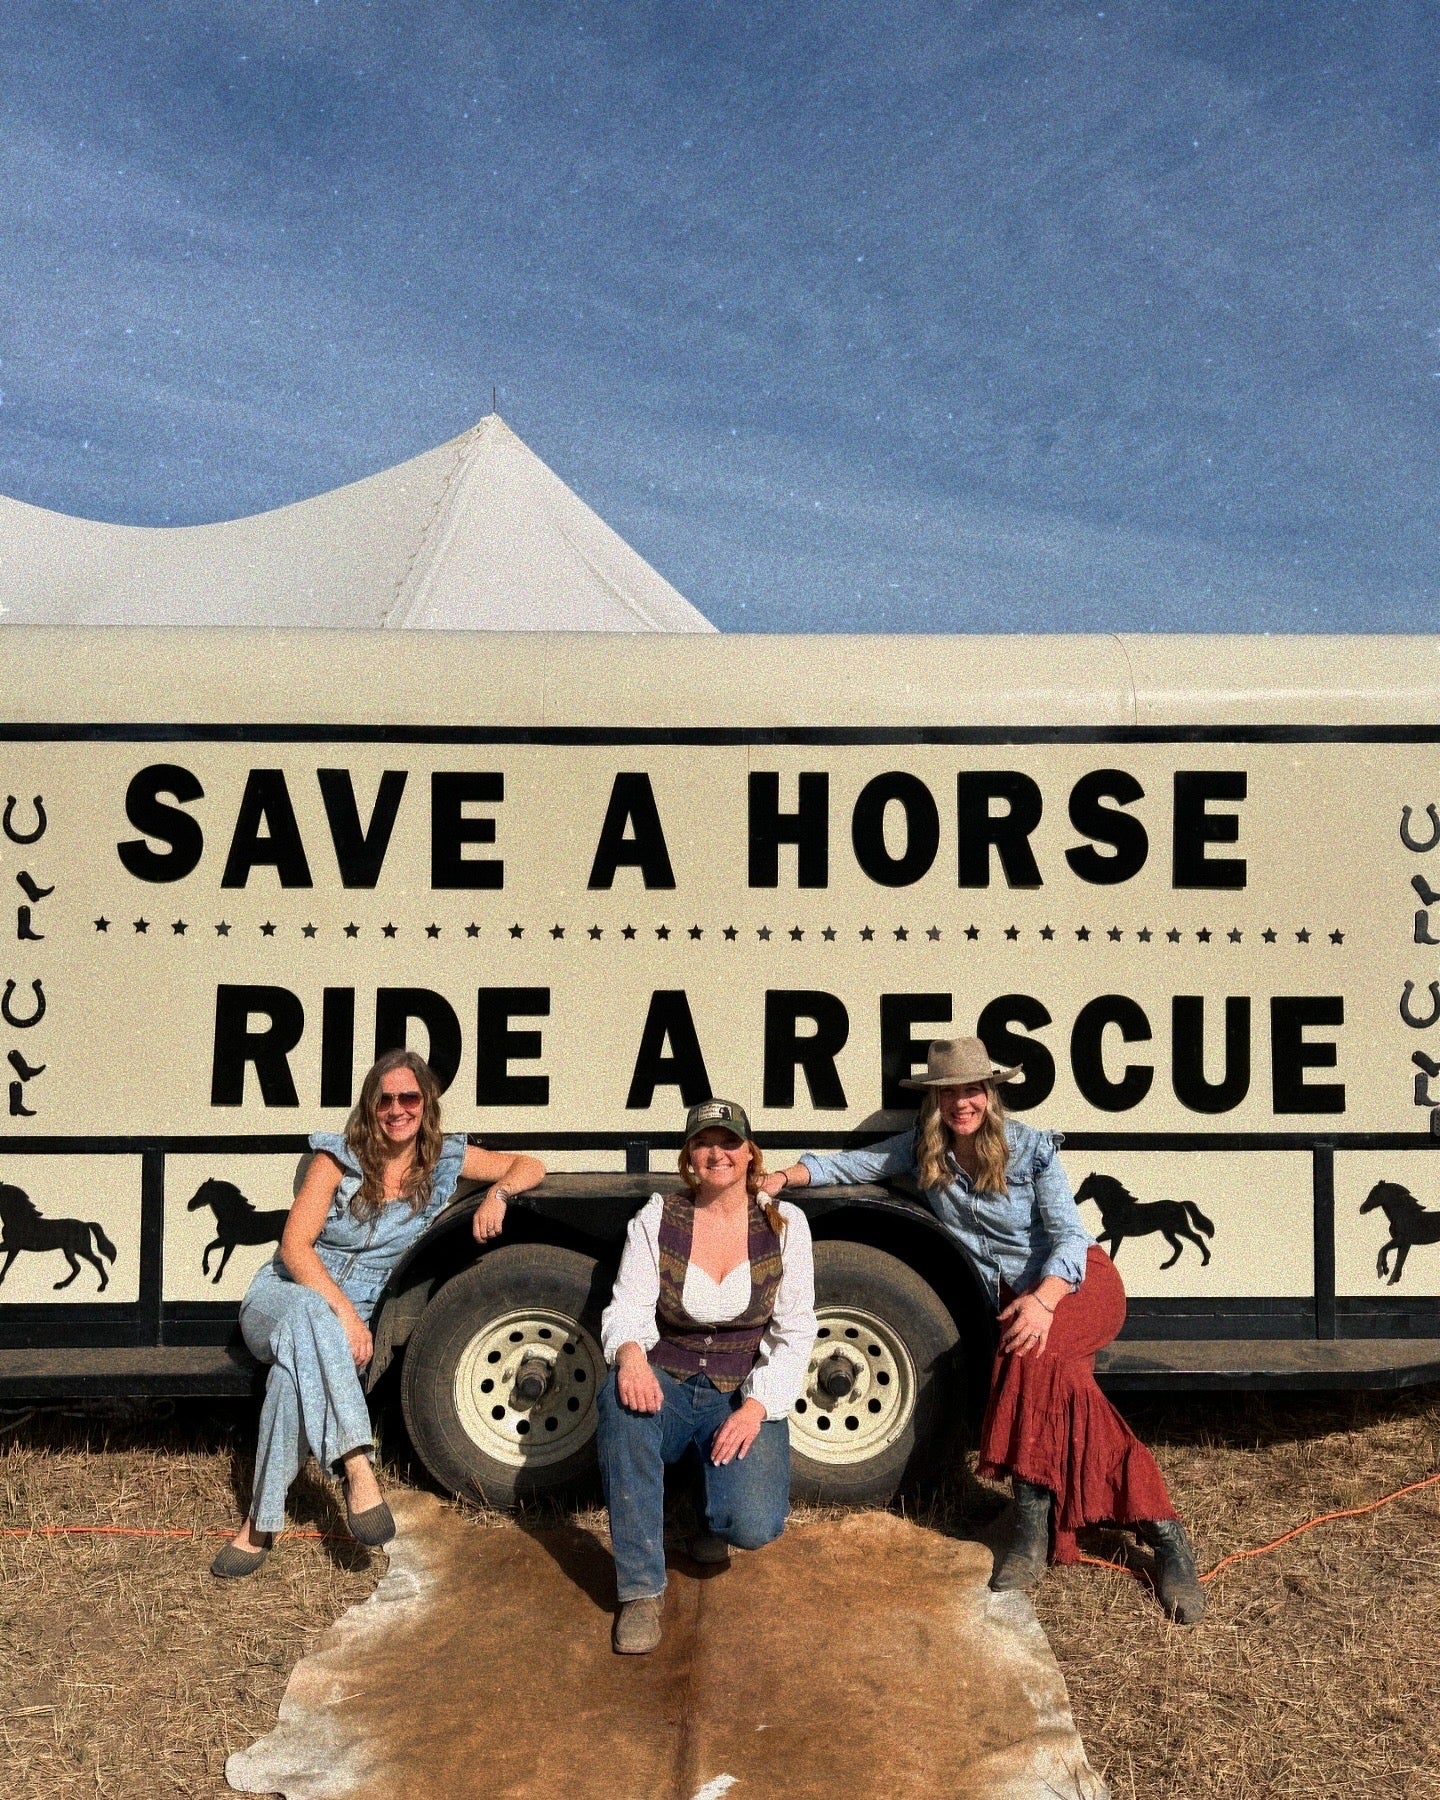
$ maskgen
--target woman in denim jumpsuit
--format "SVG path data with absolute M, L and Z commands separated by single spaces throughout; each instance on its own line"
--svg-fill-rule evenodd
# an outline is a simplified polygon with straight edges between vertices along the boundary
M 1205 1611 L 1191 1547 L 1174 1510 L 1159 1468 L 1094 1382 L 1094 1354 L 1117 1336 L 1125 1316 L 1125 1291 L 1112 1262 L 1084 1228 L 1058 1155 L 1059 1136 L 1007 1118 L 996 1088 L 1018 1071 L 996 1067 L 978 1037 L 930 1044 L 925 1078 L 904 1083 L 925 1093 L 917 1127 L 863 1150 L 804 1156 L 798 1164 L 765 1179 L 766 1191 L 776 1195 L 786 1187 L 910 1177 L 918 1182 L 932 1211 L 965 1256 L 998 1316 L 999 1341 L 978 1456 L 981 1474 L 1013 1479 L 1015 1531 L 990 1585 L 1000 1591 L 1028 1587 L 1040 1577 L 1047 1559 L 1076 1561 L 1076 1530 L 1100 1522 L 1130 1525 L 1155 1549 L 1160 1598 L 1178 1622 L 1194 1623 Z
M 256 1274 L 241 1305 L 240 1328 L 248 1350 L 270 1369 L 262 1408 L 250 1510 L 241 1531 L 216 1557 L 211 1570 L 222 1578 L 246 1575 L 258 1568 L 285 1519 L 285 1495 L 308 1453 L 345 1479 L 347 1522 L 357 1540 L 378 1546 L 394 1535 L 394 1521 L 373 1473 L 373 1436 L 360 1374 L 374 1351 L 368 1320 L 393 1269 L 451 1199 L 461 1177 L 491 1184 L 489 1193 L 474 1216 L 473 1235 L 482 1244 L 501 1232 L 509 1195 L 533 1186 L 543 1177 L 543 1166 L 527 1155 L 507 1156 L 468 1145 L 462 1135 L 440 1136 L 438 1086 L 426 1063 L 413 1051 L 391 1051 L 367 1073 L 345 1134 L 312 1134 L 310 1161 L 274 1259 Z M 365 1146 L 374 1146 L 374 1199 L 357 1205 L 365 1183 Z

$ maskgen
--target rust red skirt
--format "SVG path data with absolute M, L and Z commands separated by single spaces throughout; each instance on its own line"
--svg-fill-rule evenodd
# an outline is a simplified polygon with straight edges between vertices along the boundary
M 1109 1256 L 1096 1245 L 1088 1250 L 1086 1278 L 1076 1292 L 1058 1301 L 1045 1350 L 1023 1357 L 997 1352 L 980 1443 L 980 1473 L 989 1477 L 1013 1476 L 1048 1489 L 1056 1497 L 1052 1513 L 1052 1558 L 1057 1563 L 1077 1561 L 1076 1531 L 1086 1525 L 1176 1518 L 1159 1466 L 1098 1388 L 1094 1376 L 1094 1354 L 1117 1337 L 1127 1311 L 1123 1284 Z

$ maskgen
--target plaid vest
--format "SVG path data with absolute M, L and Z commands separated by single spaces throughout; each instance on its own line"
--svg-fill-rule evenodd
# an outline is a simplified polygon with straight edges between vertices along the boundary
M 752 1199 L 749 1209 L 748 1244 L 752 1291 L 746 1309 L 734 1319 L 706 1325 L 695 1321 L 684 1308 L 683 1291 L 693 1243 L 694 1205 L 688 1194 L 672 1193 L 665 1197 L 658 1238 L 661 1291 L 655 1312 L 661 1339 L 649 1352 L 650 1363 L 681 1379 L 706 1374 L 716 1389 L 728 1393 L 739 1387 L 753 1367 L 762 1336 L 771 1319 L 782 1270 L 781 1243 L 758 1204 Z

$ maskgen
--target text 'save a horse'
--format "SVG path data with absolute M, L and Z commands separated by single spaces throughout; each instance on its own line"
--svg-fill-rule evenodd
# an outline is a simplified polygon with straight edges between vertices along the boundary
M 1076 1202 L 1093 1201 L 1100 1211 L 1102 1221 L 1098 1239 L 1114 1259 L 1124 1238 L 1161 1232 L 1173 1252 L 1159 1267 L 1166 1270 L 1176 1263 L 1183 1251 L 1182 1237 L 1200 1250 L 1204 1266 L 1212 1259 L 1204 1237 L 1214 1236 L 1214 1225 L 1193 1202 L 1166 1200 L 1144 1203 L 1131 1194 L 1117 1178 L 1101 1173 L 1090 1173 L 1075 1191 Z
M 1378 1208 L 1385 1213 L 1391 1234 L 1377 1255 L 1377 1275 L 1383 1278 L 1388 1274 L 1390 1286 L 1398 1283 L 1410 1249 L 1414 1246 L 1440 1242 L 1440 1211 L 1425 1208 L 1402 1184 L 1383 1180 L 1375 1183 L 1359 1210 L 1362 1215 Z M 1392 1271 L 1388 1266 L 1392 1250 L 1396 1253 Z
M 218 1250 L 221 1254 L 211 1284 L 218 1284 L 236 1245 L 257 1245 L 279 1241 L 288 1215 L 287 1209 L 259 1211 L 235 1184 L 216 1178 L 206 1178 L 186 1206 L 190 1213 L 208 1206 L 215 1215 L 216 1235 L 205 1248 L 202 1257 L 202 1275 L 209 1275 L 210 1256 Z
M 103 1292 L 109 1283 L 104 1258 L 113 1264 L 118 1253 L 97 1222 L 74 1219 L 46 1219 L 26 1192 L 16 1185 L 0 1182 L 0 1282 L 4 1279 L 18 1255 L 25 1251 L 39 1253 L 61 1251 L 69 1265 L 70 1273 L 52 1285 L 57 1291 L 68 1287 L 80 1274 L 80 1258 L 91 1264 L 99 1276 L 98 1291 Z

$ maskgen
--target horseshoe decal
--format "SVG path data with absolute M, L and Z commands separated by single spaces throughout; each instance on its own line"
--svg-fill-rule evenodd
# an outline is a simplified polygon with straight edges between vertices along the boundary
M 1406 1024 L 1417 1029 L 1425 1029 L 1435 1024 L 1440 1017 L 1440 982 L 1432 981 L 1428 989 L 1431 1000 L 1431 1010 L 1428 1017 L 1422 1018 L 1415 1015 L 1410 1008 L 1410 1001 L 1415 988 L 1414 982 L 1406 980 L 1399 1003 L 1400 1015 Z
M 46 1011 L 46 1000 L 41 980 L 37 978 L 31 983 L 37 1005 L 29 1017 L 18 1017 L 11 1008 L 11 1001 L 15 993 L 17 984 L 13 979 L 7 979 L 3 993 L 0 997 L 0 1015 L 6 1023 L 17 1029 L 26 1029 L 39 1023 Z M 1440 1011 L 1440 999 L 1437 999 L 1437 1011 Z
M 3 829 L 10 840 L 18 845 L 27 845 L 38 841 L 44 834 L 47 828 L 47 818 L 42 797 L 38 795 L 34 798 L 33 805 L 36 817 L 35 829 L 25 835 L 16 829 L 13 820 L 18 798 L 10 794 L 6 800 L 3 815 Z M 1437 823 L 1437 840 L 1440 840 L 1440 823 Z
M 1412 809 L 1407 805 L 1402 807 L 1399 832 L 1402 843 L 1410 850 L 1419 853 L 1428 852 L 1440 844 L 1440 813 L 1432 802 L 1425 809 L 1433 829 L 1427 842 L 1418 841 L 1412 834 L 1410 828 Z

